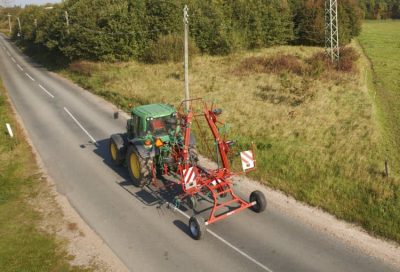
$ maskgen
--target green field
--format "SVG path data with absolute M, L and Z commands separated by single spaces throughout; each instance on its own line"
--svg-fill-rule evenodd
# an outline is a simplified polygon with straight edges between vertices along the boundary
M 366 21 L 363 26 L 363 31 L 360 36 L 359 40 L 372 65 L 372 82 L 375 88 L 379 115 L 385 134 L 385 153 L 389 160 L 392 174 L 398 176 L 400 173 L 400 21 Z
M 321 208 L 341 218 L 361 225 L 370 233 L 400 241 L 400 184 L 394 179 L 387 179 L 384 175 L 385 150 L 382 144 L 381 128 L 377 117 L 373 90 L 368 88 L 368 61 L 357 44 L 353 42 L 352 46 L 360 56 L 355 68 L 345 72 L 336 72 L 319 61 L 314 55 L 322 52 L 321 48 L 284 46 L 253 51 L 241 52 L 227 56 L 197 56 L 191 60 L 190 79 L 192 97 L 202 97 L 216 102 L 224 111 L 224 119 L 232 125 L 231 134 L 242 146 L 253 141 L 257 147 L 258 171 L 251 175 L 269 186 L 283 191 L 302 201 Z M 183 95 L 183 71 L 181 63 L 156 64 L 152 65 L 135 62 L 109 63 L 78 61 L 59 72 L 96 94 L 102 96 L 126 110 L 130 101 L 135 105 L 156 102 L 172 103 L 178 105 Z
M 14 120 L 9 105 L 5 98 L 5 91 L 0 80 L 0 123 L 1 127 L 0 140 L 0 272 L 13 271 L 85 271 L 77 267 L 71 267 L 68 262 L 69 257 L 65 251 L 65 243 L 58 240 L 54 235 L 42 230 L 47 218 L 41 212 L 37 211 L 35 203 L 44 199 L 52 200 L 46 183 L 41 180 L 34 156 L 31 151 L 29 145 L 25 142 L 23 134 Z M 6 132 L 5 127 L 6 122 L 10 123 L 14 130 L 15 137 L 11 139 Z M 51 202 L 46 202 L 44 207 L 52 207 L 56 204 Z

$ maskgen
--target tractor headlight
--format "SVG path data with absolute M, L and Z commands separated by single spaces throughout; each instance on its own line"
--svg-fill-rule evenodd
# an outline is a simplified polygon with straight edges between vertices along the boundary
M 144 142 L 144 147 L 147 148 L 151 148 L 152 146 L 152 141 L 150 139 L 146 139 Z

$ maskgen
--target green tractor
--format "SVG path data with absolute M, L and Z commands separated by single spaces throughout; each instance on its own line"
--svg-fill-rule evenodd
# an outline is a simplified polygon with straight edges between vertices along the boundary
M 131 111 L 131 118 L 127 122 L 127 132 L 123 134 L 115 134 L 111 135 L 109 143 L 109 151 L 112 163 L 115 165 L 123 165 L 127 166 L 130 177 L 134 185 L 140 187 L 148 184 L 156 175 L 176 171 L 176 158 L 174 158 L 174 149 L 183 146 L 184 141 L 177 118 L 177 112 L 175 108 L 169 105 L 161 104 L 152 104 L 135 107 Z M 196 151 L 194 137 L 190 138 L 190 158 L 194 163 L 198 160 Z
M 232 171 L 230 157 L 234 155 L 240 158 L 244 174 L 256 169 L 256 164 L 254 148 L 237 153 L 233 148 L 234 142 L 229 140 L 223 131 L 224 122 L 218 118 L 223 113 L 221 109 L 210 107 L 201 99 L 192 99 L 183 101 L 177 111 L 174 107 L 163 104 L 154 104 L 135 107 L 131 111 L 131 117 L 127 122 L 127 132 L 123 134 L 114 134 L 110 136 L 109 149 L 111 159 L 114 164 L 127 166 L 132 183 L 139 187 L 152 184 L 157 189 L 174 188 L 173 192 L 176 194 L 172 203 L 167 203 L 177 208 L 182 203 L 187 203 L 187 207 L 193 209 L 198 201 L 205 200 L 202 212 L 208 216 L 207 221 L 198 214 L 191 217 L 189 221 L 189 230 L 194 239 L 200 239 L 205 233 L 206 226 L 249 208 L 258 213 L 264 211 L 267 203 L 265 197 L 261 191 L 253 191 L 247 201 L 238 196 L 234 191 L 232 178 L 240 173 Z M 217 166 L 206 167 L 198 163 L 198 158 L 192 129 L 192 125 L 197 126 L 196 132 L 203 146 L 209 141 L 208 151 L 215 149 L 217 161 Z M 170 175 L 175 178 L 157 179 L 157 175 L 166 175 Z M 198 123 L 202 120 L 208 125 L 202 126 Z M 186 102 L 188 109 L 182 110 Z M 202 107 L 192 106 L 195 102 Z

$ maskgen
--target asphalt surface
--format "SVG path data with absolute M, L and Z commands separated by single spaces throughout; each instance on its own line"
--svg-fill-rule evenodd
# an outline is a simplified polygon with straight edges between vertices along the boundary
M 107 148 L 109 134 L 124 131 L 126 122 L 123 117 L 114 121 L 113 114 L 115 109 L 107 103 L 67 81 L 55 76 L 26 57 L 11 43 L 0 35 L 0 75 L 16 109 L 21 117 L 31 139 L 38 151 L 49 174 L 55 181 L 59 192 L 65 195 L 73 206 L 87 223 L 103 239 L 131 271 L 272 271 L 276 272 L 293 271 L 396 271 L 379 260 L 365 255 L 357 250 L 309 227 L 280 212 L 268 208 L 264 213 L 258 214 L 248 210 L 207 227 L 209 231 L 203 240 L 195 241 L 190 237 L 187 226 L 188 220 L 186 215 L 191 215 L 191 211 L 175 212 L 147 190 L 136 188 L 128 181 L 127 170 L 110 166 Z

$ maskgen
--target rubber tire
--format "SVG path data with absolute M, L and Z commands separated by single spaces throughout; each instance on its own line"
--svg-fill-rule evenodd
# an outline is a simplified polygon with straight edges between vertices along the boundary
M 110 136 L 109 145 L 109 154 L 113 165 L 118 166 L 122 165 L 125 159 L 126 155 L 126 144 L 124 138 L 122 134 L 114 134 Z M 115 145 L 116 151 L 117 151 L 115 160 L 112 154 L 112 145 Z
M 151 172 L 151 167 L 152 161 L 151 159 L 147 159 L 147 160 L 141 157 L 139 153 L 134 146 L 131 145 L 128 149 L 127 156 L 126 154 L 126 159 L 128 170 L 132 183 L 137 187 L 143 187 L 146 183 L 146 182 L 150 180 Z M 137 158 L 139 163 L 140 173 L 138 178 L 135 177 L 132 171 L 131 167 L 131 163 L 130 161 L 131 155 L 135 155 Z
M 256 200 L 256 204 L 250 208 L 255 212 L 258 213 L 264 212 L 263 211 L 266 209 L 267 203 L 266 199 L 264 195 L 261 191 L 255 190 L 257 191 L 253 191 L 250 195 L 249 202 L 251 203 Z
M 198 240 L 202 239 L 203 238 L 206 232 L 206 227 L 205 223 L 204 218 L 197 216 L 192 216 L 189 220 L 189 230 L 191 235 L 193 239 Z

